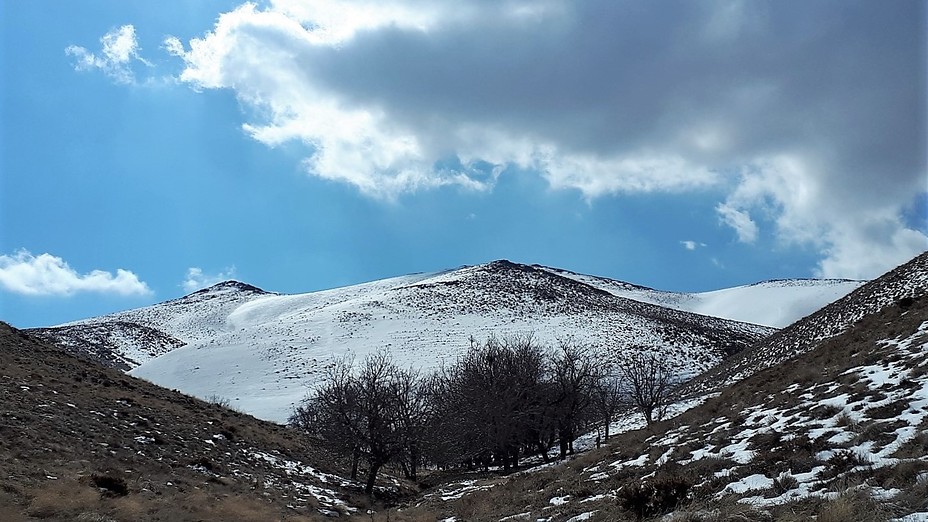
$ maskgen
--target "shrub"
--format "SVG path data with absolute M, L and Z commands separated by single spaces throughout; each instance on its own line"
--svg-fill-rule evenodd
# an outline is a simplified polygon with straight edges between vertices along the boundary
M 116 496 L 124 496 L 128 494 L 128 487 L 124 479 L 108 475 L 104 475 L 92 474 L 91 479 L 94 485 L 103 490 L 105 495 Z
M 897 488 L 903 489 L 917 484 L 919 477 L 923 475 L 928 469 L 928 462 L 917 460 L 902 460 L 891 466 L 886 466 L 876 469 L 873 476 L 877 484 L 886 489 Z
M 858 427 L 858 422 L 846 411 L 842 411 L 838 416 L 835 421 L 837 426 L 845 427 L 852 431 L 857 431 Z
M 829 458 L 827 462 L 829 466 L 828 472 L 830 476 L 835 477 L 841 474 L 849 471 L 858 466 L 872 464 L 865 457 L 855 452 L 848 450 L 841 450 L 836 452 Z
M 665 514 L 671 512 L 687 499 L 693 485 L 691 479 L 679 472 L 660 472 L 649 482 L 639 482 L 626 485 L 618 493 L 618 501 L 623 509 L 632 513 L 640 520 L 646 518 Z
M 819 509 L 816 519 L 819 522 L 846 522 L 850 521 L 861 522 L 883 522 L 889 518 L 886 508 L 864 491 L 859 490 L 854 492 L 848 491 L 833 499 L 825 502 Z
M 225 397 L 215 394 L 208 396 L 206 401 L 221 407 L 229 409 L 231 408 L 231 403 L 229 398 Z
M 900 446 L 900 447 L 893 455 L 893 457 L 900 458 L 918 458 L 928 454 L 928 432 L 924 431 L 921 431 L 912 438 Z
M 903 488 L 902 492 L 897 496 L 896 501 L 903 506 L 909 511 L 924 511 L 928 510 L 928 474 L 920 473 L 915 479 L 913 484 Z
M 843 409 L 831 404 L 822 404 L 815 407 L 809 412 L 812 418 L 820 420 L 831 418 L 843 411 Z
M 798 480 L 791 474 L 784 472 L 774 479 L 773 484 L 773 490 L 778 496 L 797 488 L 799 484 Z

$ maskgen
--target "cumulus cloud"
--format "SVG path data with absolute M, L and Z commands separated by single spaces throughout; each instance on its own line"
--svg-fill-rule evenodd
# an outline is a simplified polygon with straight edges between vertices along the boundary
M 226 280 L 232 279 L 235 275 L 235 267 L 233 266 L 214 274 L 210 274 L 204 273 L 202 269 L 198 267 L 192 267 L 188 268 L 185 279 L 181 285 L 184 290 L 189 293 L 200 289 L 205 288 Z
M 134 84 L 136 80 L 132 67 L 135 61 L 151 67 L 151 63 L 139 55 L 140 49 L 133 24 L 122 26 L 107 33 L 100 39 L 101 49 L 98 55 L 81 46 L 71 45 L 65 49 L 66 54 L 75 58 L 74 66 L 77 71 L 100 70 L 115 81 L 122 84 Z
M 133 295 L 149 295 L 153 293 L 146 283 L 142 281 L 133 272 L 118 268 L 115 274 L 98 269 L 85 274 L 80 274 L 68 265 L 62 258 L 46 253 L 36 256 L 25 250 L 21 250 L 11 255 L 0 255 L 0 287 L 10 292 L 26 295 L 70 295 L 82 292 L 90 292 L 128 296 Z
M 732 228 L 740 241 L 757 244 L 761 235 L 820 249 L 822 275 L 870 277 L 928 248 L 925 230 L 905 223 L 899 215 L 915 196 L 925 193 L 924 3 L 915 2 L 840 4 L 822 0 L 802 3 L 719 0 L 712 2 L 518 1 L 427 2 L 422 0 L 357 0 L 317 1 L 273 0 L 264 8 L 248 3 L 220 16 L 212 30 L 187 42 L 169 36 L 163 47 L 185 63 L 179 79 L 197 90 L 230 89 L 249 110 L 243 129 L 253 138 L 272 147 L 290 141 L 303 142 L 311 150 L 304 164 L 309 175 L 350 184 L 369 196 L 389 199 L 405 193 L 449 185 L 488 191 L 507 169 L 535 171 L 555 189 L 577 190 L 588 200 L 610 195 L 658 192 L 727 192 L 715 206 L 721 223 Z M 857 257 L 862 251 L 880 250 L 880 256 Z

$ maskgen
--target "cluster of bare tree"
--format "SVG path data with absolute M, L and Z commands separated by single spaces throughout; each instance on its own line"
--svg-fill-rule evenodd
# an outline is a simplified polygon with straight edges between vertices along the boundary
M 621 407 L 637 407 L 649 424 L 663 415 L 670 389 L 671 375 L 663 361 L 637 350 L 611 374 L 596 361 L 589 349 L 572 342 L 561 342 L 555 351 L 543 348 L 530 335 L 478 343 L 472 339 L 470 349 L 452 365 L 426 376 L 398 367 L 385 352 L 370 355 L 357 368 L 353 359 L 342 359 L 329 369 L 323 384 L 295 409 L 290 423 L 322 438 L 332 450 L 352 460 L 352 478 L 357 478 L 360 461 L 366 464 L 366 490 L 372 492 L 379 469 L 388 464 L 396 464 L 414 481 L 422 465 L 515 468 L 524 456 L 539 455 L 547 462 L 549 449 L 557 443 L 561 459 L 573 451 L 573 440 L 585 430 L 602 427 L 608 440 L 609 426 Z

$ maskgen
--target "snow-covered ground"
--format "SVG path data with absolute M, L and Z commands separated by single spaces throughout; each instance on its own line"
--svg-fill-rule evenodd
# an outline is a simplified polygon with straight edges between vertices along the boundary
M 928 414 L 928 320 L 910 335 L 877 342 L 883 350 L 873 363 L 852 367 L 843 373 L 839 382 L 822 382 L 812 386 L 789 385 L 780 392 L 781 397 L 770 394 L 766 403 L 745 407 L 736 426 L 725 415 L 708 421 L 699 426 L 682 425 L 650 438 L 645 453 L 583 469 L 587 481 L 607 481 L 619 470 L 630 467 L 658 466 L 671 459 L 683 466 L 706 459 L 732 462 L 731 467 L 714 474 L 717 480 L 729 479 L 716 495 L 718 499 L 734 493 L 740 502 L 760 507 L 779 505 L 807 497 L 835 498 L 841 493 L 834 488 L 835 481 L 848 474 L 895 466 L 905 460 L 898 455 L 899 450 L 922 434 Z M 779 473 L 759 473 L 763 462 L 774 457 L 756 449 L 761 436 L 777 436 L 798 447 L 820 445 L 825 448 L 814 454 L 814 463 L 801 470 L 790 469 Z M 897 489 L 885 489 L 871 485 L 860 485 L 862 489 L 876 498 L 891 499 L 901 492 Z M 926 456 L 913 456 L 908 461 L 924 461 Z M 921 520 L 914 514 L 899 520 Z M 655 458 L 655 449 L 667 451 Z M 770 492 L 779 484 L 776 494 Z
M 607 291 L 618 296 L 694 313 L 779 328 L 783 328 L 857 289 L 867 282 L 836 279 L 804 279 L 776 280 L 700 293 L 685 293 L 661 291 L 604 278 L 579 274 L 555 269 L 547 269 L 556 273 Z
M 138 377 L 203 398 L 224 398 L 235 408 L 268 420 L 285 421 L 294 407 L 319 380 L 334 359 L 350 353 L 359 358 L 378 350 L 387 350 L 399 364 L 428 371 L 454 359 L 467 349 L 470 338 L 532 333 L 539 342 L 552 346 L 566 338 L 595 347 L 605 365 L 620 358 L 634 345 L 661 352 L 680 374 L 693 375 L 717 364 L 724 350 L 743 345 L 774 332 L 771 328 L 746 323 L 787 323 L 855 288 L 860 283 L 807 281 L 768 283 L 702 294 L 662 292 L 615 281 L 548 268 L 497 262 L 442 272 L 404 276 L 325 291 L 292 295 L 271 294 L 241 283 L 227 282 L 166 303 L 68 324 L 72 327 L 131 322 L 158 330 L 185 343 L 183 347 L 146 354 L 131 337 L 115 343 Z M 694 314 L 737 316 L 738 322 Z M 761 314 L 765 306 L 775 307 L 774 317 Z

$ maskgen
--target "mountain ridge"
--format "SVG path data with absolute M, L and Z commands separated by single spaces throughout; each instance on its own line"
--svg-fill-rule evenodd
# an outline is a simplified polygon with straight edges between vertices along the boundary
M 613 365 L 633 351 L 652 350 L 661 353 L 679 376 L 694 376 L 772 332 L 772 328 L 691 313 L 624 297 L 549 270 L 503 260 L 435 273 L 415 274 L 307 294 L 274 294 L 240 282 L 225 282 L 165 303 L 68 324 L 71 345 L 82 329 L 108 331 L 107 340 L 133 375 L 201 397 L 218 395 L 229 398 L 236 407 L 270 420 L 285 421 L 293 405 L 315 384 L 333 360 L 349 353 L 359 357 L 376 350 L 387 350 L 402 364 L 427 371 L 451 361 L 466 349 L 472 336 L 535 334 L 538 341 L 552 347 L 564 339 L 594 346 L 602 364 Z M 155 352 L 127 351 L 125 346 L 141 346 L 145 343 L 131 337 L 150 328 L 184 344 L 166 343 Z M 51 341 L 64 330 L 48 329 L 32 332 Z M 140 327 L 107 329 L 105 325 L 130 324 Z M 88 344 L 99 351 L 100 342 L 87 335 Z

